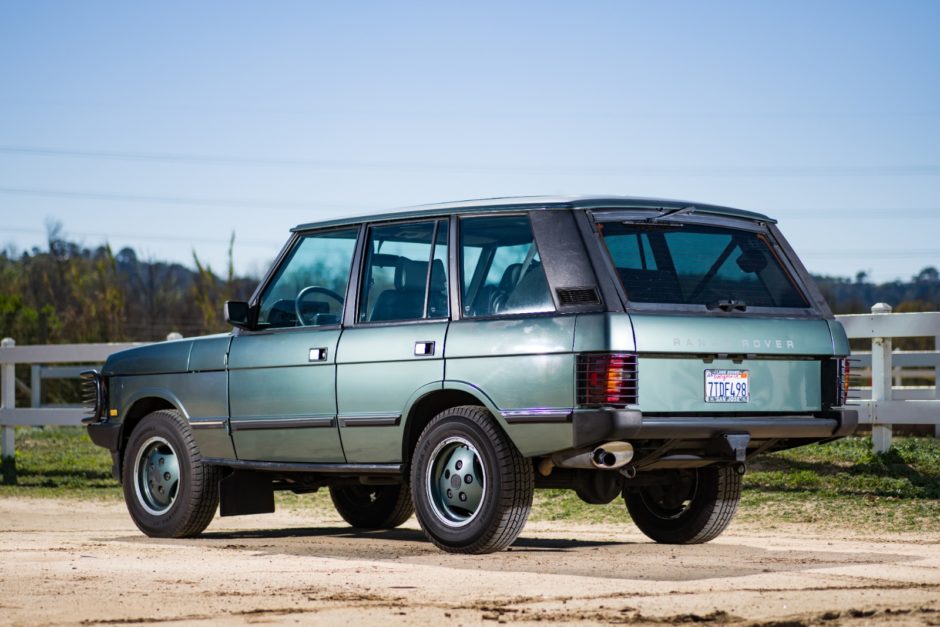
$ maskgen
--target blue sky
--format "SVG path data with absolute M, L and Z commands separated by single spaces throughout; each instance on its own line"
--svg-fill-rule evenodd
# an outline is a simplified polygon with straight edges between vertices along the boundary
M 261 273 L 294 224 L 427 202 L 508 195 L 596 193 L 672 197 L 734 206 L 772 214 L 813 272 L 850 276 L 863 269 L 879 280 L 910 277 L 926 265 L 940 265 L 940 37 L 940 2 L 777 2 L 481 2 L 475 3 L 335 2 L 5 2 L 0 5 L 0 245 L 24 249 L 42 243 L 48 221 L 60 221 L 65 234 L 88 245 L 134 246 L 144 257 L 191 262 L 193 248 L 217 270 L 223 269 L 228 236 L 236 232 L 235 259 L 240 272 Z

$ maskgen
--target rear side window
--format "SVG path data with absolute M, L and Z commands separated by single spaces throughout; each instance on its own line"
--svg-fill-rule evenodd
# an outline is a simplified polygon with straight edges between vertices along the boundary
M 369 232 L 366 264 L 364 270 L 358 317 L 359 322 L 376 322 L 440 318 L 448 318 L 447 259 L 447 220 L 439 220 L 372 227 Z
M 600 223 L 598 227 L 628 298 L 631 302 L 698 305 L 714 308 L 733 302 L 749 307 L 804 308 L 809 305 L 771 249 L 765 237 L 761 233 L 722 227 L 687 224 L 673 224 Z
M 555 310 L 539 254 L 527 216 L 499 216 L 495 217 L 465 218 L 460 221 L 460 253 L 462 277 L 461 285 L 463 316 L 468 318 L 528 313 L 551 312 Z

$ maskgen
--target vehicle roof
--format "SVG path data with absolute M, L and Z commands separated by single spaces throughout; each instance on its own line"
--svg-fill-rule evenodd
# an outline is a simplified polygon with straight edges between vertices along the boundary
M 762 214 L 723 206 L 668 199 L 621 196 L 520 196 L 469 200 L 405 207 L 390 212 L 346 217 L 298 225 L 291 231 L 301 231 L 318 228 L 396 219 L 424 217 L 457 213 L 472 213 L 551 209 L 681 209 L 692 205 L 696 212 L 729 216 L 774 223 L 776 221 Z

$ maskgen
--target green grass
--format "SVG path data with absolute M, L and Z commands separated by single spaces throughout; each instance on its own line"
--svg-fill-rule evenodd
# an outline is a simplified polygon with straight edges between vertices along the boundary
M 940 439 L 898 437 L 894 448 L 884 454 L 872 454 L 868 438 L 853 438 L 761 456 L 750 465 L 738 519 L 768 528 L 789 524 L 807 524 L 828 528 L 847 527 L 855 531 L 940 531 Z M 119 501 L 122 497 L 120 488 L 110 475 L 111 459 L 107 451 L 92 444 L 83 428 L 17 428 L 17 485 L 0 485 L 0 496 L 72 498 Z M 628 520 L 621 500 L 605 506 L 585 505 L 570 491 L 546 490 L 537 492 L 532 520 L 562 520 L 583 523 L 622 523 Z M 278 504 L 289 509 L 322 510 L 331 508 L 328 494 L 323 490 L 313 495 L 278 494 Z
M 120 485 L 111 477 L 111 457 L 108 451 L 93 444 L 90 440 L 85 429 L 80 427 L 49 427 L 45 428 L 16 428 L 16 485 L 0 484 L 0 496 L 53 497 L 120 500 L 121 496 Z M 5 479 L 9 472 L 9 468 L 5 468 Z

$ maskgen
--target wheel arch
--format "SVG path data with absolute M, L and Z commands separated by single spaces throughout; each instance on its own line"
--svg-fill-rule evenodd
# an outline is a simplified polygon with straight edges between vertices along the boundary
M 477 405 L 485 407 L 494 417 L 497 424 L 506 433 L 506 426 L 496 405 L 483 391 L 475 386 L 463 382 L 445 381 L 442 386 L 439 382 L 432 390 L 424 388 L 416 394 L 404 415 L 404 425 L 402 435 L 402 460 L 406 463 L 410 462 L 414 448 L 421 433 L 434 416 L 449 408 L 464 405 Z
M 140 390 L 127 400 L 127 408 L 124 413 L 123 420 L 121 451 L 123 451 L 132 432 L 144 417 L 155 411 L 164 410 L 177 410 L 188 420 L 189 416 L 183 405 L 175 395 L 166 390 L 154 388 Z

